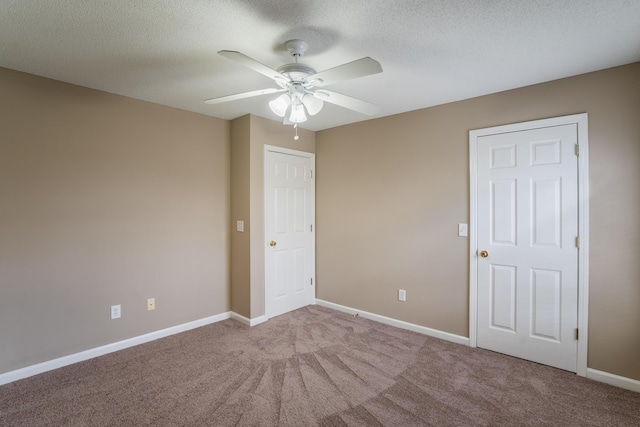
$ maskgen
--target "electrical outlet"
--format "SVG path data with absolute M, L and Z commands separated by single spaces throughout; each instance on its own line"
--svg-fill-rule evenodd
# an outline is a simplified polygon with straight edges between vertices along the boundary
M 117 304 L 119 305 L 115 305 L 111 306 L 111 319 L 117 319 L 121 317 L 121 305 Z
M 155 309 L 155 298 L 151 298 L 147 299 L 147 310 L 150 311 Z
M 399 289 L 398 292 L 398 300 L 404 302 L 406 301 L 406 290 L 402 289 Z

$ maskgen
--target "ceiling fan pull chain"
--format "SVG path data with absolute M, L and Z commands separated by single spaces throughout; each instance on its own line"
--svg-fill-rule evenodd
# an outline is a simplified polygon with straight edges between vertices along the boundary
M 295 135 L 293 139 L 297 141 L 299 138 L 297 131 L 297 125 L 299 124 L 295 123 L 294 126 L 295 131 Z

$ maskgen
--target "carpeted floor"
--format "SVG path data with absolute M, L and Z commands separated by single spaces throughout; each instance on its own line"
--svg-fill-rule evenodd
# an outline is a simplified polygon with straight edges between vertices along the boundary
M 270 320 L 266 323 L 250 328 L 232 320 L 228 320 L 56 370 L 0 387 L 0 426 L 7 426 L 311 426 L 316 425 L 329 426 L 503 426 L 640 426 L 640 394 L 592 381 L 567 372 L 483 350 L 470 348 L 316 306 L 310 306 Z

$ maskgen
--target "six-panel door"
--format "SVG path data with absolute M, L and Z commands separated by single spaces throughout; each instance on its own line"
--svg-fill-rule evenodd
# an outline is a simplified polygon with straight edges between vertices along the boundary
M 266 304 L 269 318 L 313 303 L 315 288 L 312 283 L 314 254 L 313 249 L 313 234 L 311 229 L 313 213 L 313 183 L 311 175 L 311 158 L 271 151 L 267 151 L 265 190 L 265 235 L 266 239 L 265 274 Z
M 478 303 L 477 346 L 575 372 L 576 368 L 577 342 L 574 334 L 577 324 L 577 288 L 578 252 L 575 241 L 578 234 L 577 177 L 577 158 L 574 151 L 577 140 L 577 125 L 571 124 L 483 136 L 478 138 L 477 185 L 478 191 L 477 236 L 479 252 L 485 249 L 487 257 L 478 257 Z

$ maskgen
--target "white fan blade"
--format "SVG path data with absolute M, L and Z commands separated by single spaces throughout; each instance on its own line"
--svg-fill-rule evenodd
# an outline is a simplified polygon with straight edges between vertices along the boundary
M 272 88 L 258 90 L 231 95 L 205 100 L 204 102 L 208 104 L 217 104 L 251 97 L 282 92 L 286 91 L 286 89 Z
M 288 81 L 287 77 L 274 70 L 263 64 L 237 51 L 222 50 L 217 53 L 227 58 L 235 61 L 247 67 L 276 81 L 281 80 Z
M 380 110 L 380 107 L 374 104 L 332 91 L 323 89 L 315 92 L 315 96 L 323 101 L 359 112 L 368 115 L 372 115 L 376 113 Z
M 311 82 L 313 86 L 326 86 L 337 82 L 365 76 L 379 73 L 383 71 L 381 65 L 376 61 L 369 57 L 365 57 L 358 60 L 354 61 L 320 72 L 308 77 L 307 81 Z

